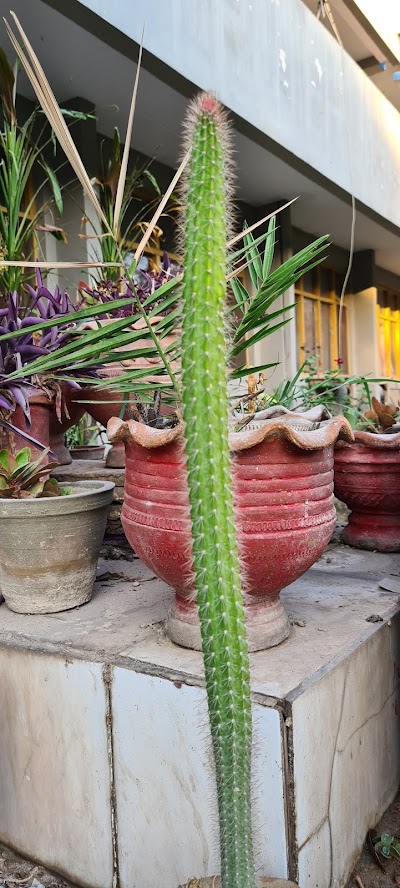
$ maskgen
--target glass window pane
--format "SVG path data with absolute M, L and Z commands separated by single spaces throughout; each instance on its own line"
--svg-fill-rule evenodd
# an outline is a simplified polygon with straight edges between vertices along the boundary
M 381 376 L 385 376 L 385 324 L 384 319 L 380 317 L 378 320 L 378 336 L 379 358 L 379 372 Z
M 339 340 L 337 344 L 337 349 L 338 357 L 342 359 L 343 363 L 338 365 L 338 369 L 345 374 L 349 374 L 348 342 L 347 335 L 347 310 L 345 306 L 343 306 L 342 314 L 341 333 L 341 339 L 340 343 L 341 347 L 341 354 L 339 354 Z M 337 305 L 337 329 L 339 332 L 339 305 Z M 338 335 L 338 341 L 339 339 L 339 333 Z
M 317 294 L 318 288 L 317 269 L 312 269 L 302 276 L 302 287 L 305 292 Z
M 329 269 L 321 268 L 320 271 L 320 288 L 321 296 L 325 298 L 330 298 L 331 294 L 332 282 L 332 273 Z
M 320 305 L 321 329 L 321 365 L 324 372 L 332 369 L 331 350 L 331 307 L 328 303 L 321 302 Z
M 334 288 L 336 296 L 340 298 L 345 278 L 345 274 L 336 272 L 334 275 Z M 346 293 L 349 292 L 349 284 L 347 284 Z
M 317 350 L 316 331 L 316 305 L 313 299 L 304 298 L 303 304 L 304 306 L 304 316 L 305 338 L 304 346 L 305 348 L 305 357 L 315 356 Z

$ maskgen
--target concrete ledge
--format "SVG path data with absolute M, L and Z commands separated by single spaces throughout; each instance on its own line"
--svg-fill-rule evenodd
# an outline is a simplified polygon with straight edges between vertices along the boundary
M 154 888 L 162 876 L 163 888 L 175 888 L 191 877 L 219 872 L 216 805 L 201 655 L 173 646 L 164 636 L 163 625 L 172 593 L 135 558 L 132 562 L 101 561 L 93 601 L 79 610 L 42 617 L 17 615 L 0 606 L 0 795 L 0 840 L 89 888 Z M 301 888 L 342 888 L 370 826 L 374 824 L 397 791 L 400 776 L 399 703 L 398 596 L 379 587 L 379 581 L 390 575 L 400 583 L 400 557 L 353 551 L 333 543 L 315 567 L 282 594 L 293 623 L 290 639 L 275 649 L 251 657 L 254 712 L 254 793 L 256 849 L 260 874 L 297 880 Z

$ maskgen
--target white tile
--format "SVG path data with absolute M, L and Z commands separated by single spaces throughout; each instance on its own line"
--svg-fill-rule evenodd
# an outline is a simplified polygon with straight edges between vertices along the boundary
M 345 669 L 342 663 L 333 670 L 321 676 L 320 680 L 310 686 L 294 700 L 292 709 L 293 729 L 293 757 L 295 804 L 297 828 L 297 844 L 302 846 L 328 815 L 332 768 L 336 740 L 339 726 L 345 676 Z
M 270 707 L 255 706 L 253 712 L 254 737 L 253 744 L 253 812 L 255 855 L 257 869 L 261 875 L 282 878 L 288 878 L 287 844 L 284 793 L 284 775 L 280 716 L 278 711 Z
M 329 824 L 326 820 L 320 828 L 313 835 L 300 850 L 298 859 L 299 873 L 299 882 L 300 888 L 332 888 L 331 883 L 331 850 Z
M 400 714 L 398 643 L 398 619 L 389 626 L 382 626 L 352 652 L 296 698 L 293 703 L 293 729 L 296 836 L 299 851 L 300 888 L 319 878 L 324 888 L 323 874 L 326 870 L 326 851 L 323 824 L 330 826 L 332 846 L 332 886 L 343 886 L 362 848 L 368 828 L 374 826 L 397 791 L 400 778 L 399 718 Z M 305 878 L 309 869 L 312 874 L 310 882 Z
M 163 888 L 176 888 L 194 875 L 206 875 L 218 872 L 218 837 L 211 749 L 208 737 L 207 713 L 204 690 L 184 685 L 177 687 L 173 682 L 115 667 L 112 694 L 116 794 L 118 829 L 120 879 L 121 888 L 155 888 L 162 874 Z
M 112 855 L 109 766 L 107 752 L 105 697 L 100 665 L 16 649 L 0 648 L 0 834 L 2 842 L 9 843 L 28 857 L 39 860 L 51 868 L 66 872 L 72 881 L 78 880 L 95 888 L 108 888 L 112 883 Z
M 192 876 L 205 876 L 218 872 L 218 825 L 214 774 L 209 734 L 205 690 L 184 685 L 115 667 L 112 698 L 120 876 L 121 888 L 154 888 L 162 872 L 164 888 L 175 888 Z M 287 876 L 287 862 L 279 712 L 259 706 L 255 708 L 255 735 L 254 776 L 255 798 L 254 813 L 256 862 L 259 871 L 269 875 Z
M 396 627 L 385 627 L 354 653 L 347 676 L 341 725 L 333 768 L 330 813 L 333 853 L 333 875 L 339 884 L 342 873 L 349 872 L 362 846 L 368 829 L 375 825 L 383 812 L 396 793 L 400 778 L 399 707 L 398 669 L 399 665 L 395 655 Z

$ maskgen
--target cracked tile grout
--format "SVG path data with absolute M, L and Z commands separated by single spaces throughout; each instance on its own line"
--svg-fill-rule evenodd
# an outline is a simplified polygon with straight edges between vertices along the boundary
M 114 762 L 114 751 L 111 692 L 112 688 L 112 665 L 106 662 L 102 667 L 102 677 L 105 691 L 106 705 L 106 721 L 107 751 L 109 767 L 110 785 L 110 813 L 111 825 L 112 847 L 113 869 L 112 888 L 119 888 L 118 833 L 115 783 Z

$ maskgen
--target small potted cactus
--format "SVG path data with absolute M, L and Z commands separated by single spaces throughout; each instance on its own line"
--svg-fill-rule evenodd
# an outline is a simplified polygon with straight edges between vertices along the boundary
M 48 448 L 33 461 L 30 450 L 27 446 L 14 455 L 5 449 L 0 451 L 0 589 L 8 607 L 16 612 L 33 614 L 58 612 L 84 604 L 92 595 L 97 562 L 106 526 L 107 508 L 112 499 L 114 483 L 104 481 L 89 481 L 60 485 L 49 475 L 57 464 L 48 458 Z

